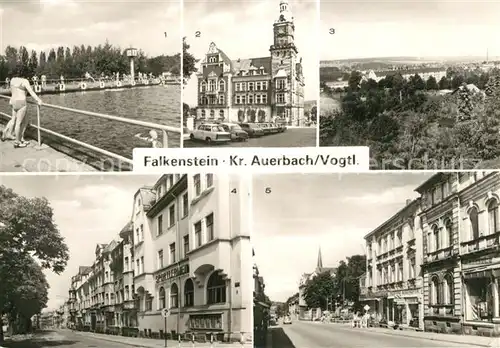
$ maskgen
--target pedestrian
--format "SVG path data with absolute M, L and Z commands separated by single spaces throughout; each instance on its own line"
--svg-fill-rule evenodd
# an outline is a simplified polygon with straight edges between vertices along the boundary
M 29 118 L 27 115 L 27 92 L 37 101 L 38 105 L 42 105 L 42 101 L 33 90 L 28 79 L 21 77 L 13 77 L 10 82 L 11 96 L 9 103 L 12 108 L 12 117 L 6 126 L 2 133 L 1 140 L 3 141 L 8 140 L 12 140 L 12 132 L 14 129 L 15 135 L 14 148 L 26 147 L 28 144 L 24 139 L 24 134 L 28 124 Z

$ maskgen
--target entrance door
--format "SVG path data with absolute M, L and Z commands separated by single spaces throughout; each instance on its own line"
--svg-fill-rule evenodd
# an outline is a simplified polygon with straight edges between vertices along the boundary
M 91 330 L 94 331 L 96 330 L 96 315 L 97 314 L 93 313 L 91 315 Z

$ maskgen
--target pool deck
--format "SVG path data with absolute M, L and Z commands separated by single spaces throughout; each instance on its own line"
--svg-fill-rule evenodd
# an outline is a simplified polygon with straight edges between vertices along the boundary
M 43 144 L 39 147 L 35 141 L 31 140 L 29 146 L 25 148 L 14 148 L 12 141 L 0 142 L 0 172 L 89 172 L 96 172 L 96 169 L 84 163 L 74 159 L 67 155 L 63 154 L 48 146 Z

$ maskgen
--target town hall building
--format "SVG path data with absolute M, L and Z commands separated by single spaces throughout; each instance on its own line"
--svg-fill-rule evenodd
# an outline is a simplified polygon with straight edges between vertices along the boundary
M 302 65 L 302 59 L 298 57 L 298 51 L 294 42 L 295 26 L 290 7 L 287 0 L 280 0 L 280 13 L 279 18 L 273 25 L 274 44 L 270 46 L 270 56 L 266 57 L 231 60 L 227 55 L 212 42 L 197 75 L 198 81 L 198 97 L 197 118 L 209 120 L 219 120 L 227 122 L 278 122 L 293 126 L 302 126 L 305 121 L 304 116 L 304 81 Z

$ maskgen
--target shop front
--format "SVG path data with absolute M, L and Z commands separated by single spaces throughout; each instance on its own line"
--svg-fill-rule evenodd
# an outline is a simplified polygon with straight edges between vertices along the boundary
M 422 329 L 424 328 L 423 319 L 423 296 L 420 289 L 413 289 L 411 290 L 403 290 L 389 293 L 386 303 L 386 315 L 389 321 L 391 321 L 398 325 Z
M 464 297 L 464 313 L 463 330 L 464 334 L 479 335 L 500 336 L 500 302 L 499 298 L 500 268 L 500 258 L 485 258 L 468 262 L 464 260 L 462 273 Z

